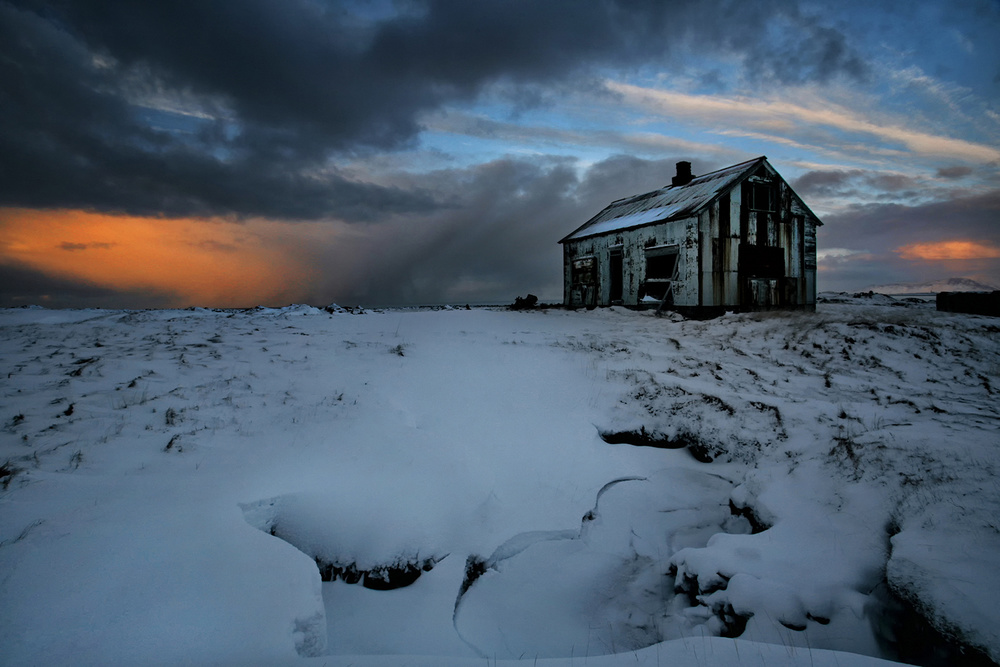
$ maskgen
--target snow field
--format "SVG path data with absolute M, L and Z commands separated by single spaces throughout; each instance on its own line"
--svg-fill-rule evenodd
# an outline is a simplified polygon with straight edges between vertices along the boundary
M 432 664 L 587 658 L 589 664 L 656 664 L 667 657 L 714 664 L 874 664 L 825 649 L 910 660 L 905 635 L 886 629 L 886 588 L 916 607 L 938 628 L 999 657 L 996 566 L 1000 565 L 996 471 L 1000 352 L 995 321 L 848 299 L 810 313 L 743 314 L 701 323 L 614 309 L 589 312 L 395 311 L 331 314 L 305 306 L 247 311 L 52 311 L 25 308 L 0 312 L 0 357 L 8 374 L 0 399 L 0 639 L 7 664 L 292 663 L 340 656 L 354 664 Z M 315 557 L 364 569 L 435 559 L 411 586 L 385 592 L 320 578 Z M 641 431 L 662 448 L 605 443 L 600 434 Z M 469 580 L 469 557 L 483 569 Z M 741 632 L 739 641 L 712 636 Z

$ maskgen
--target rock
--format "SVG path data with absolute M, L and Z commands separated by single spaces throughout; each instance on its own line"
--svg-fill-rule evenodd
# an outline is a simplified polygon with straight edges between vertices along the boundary
M 515 298 L 514 303 L 509 308 L 512 310 L 524 310 L 536 308 L 538 301 L 538 297 L 532 294 L 529 294 L 523 298 L 519 296 Z

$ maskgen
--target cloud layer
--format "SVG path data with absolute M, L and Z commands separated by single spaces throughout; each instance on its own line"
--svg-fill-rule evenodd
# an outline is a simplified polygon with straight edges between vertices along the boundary
M 0 90 L 6 91 L 0 110 L 0 206 L 75 207 L 140 215 L 196 216 L 255 215 L 293 219 L 335 218 L 366 221 L 383 215 L 424 211 L 438 202 L 423 195 L 357 182 L 328 167 L 331 159 L 358 151 L 397 149 L 412 142 L 420 130 L 419 117 L 446 104 L 472 100 L 487 86 L 501 87 L 512 99 L 529 93 L 532 86 L 596 77 L 594 68 L 622 68 L 650 62 L 669 63 L 690 47 L 735 54 L 751 64 L 754 78 L 783 81 L 865 75 L 866 67 L 841 33 L 802 15 L 793 3 L 773 1 L 761 4 L 640 1 L 569 2 L 439 0 L 401 5 L 404 10 L 374 15 L 363 3 L 289 1 L 41 2 L 0 3 Z M 767 16 L 779 16 L 789 27 L 778 41 L 769 38 Z

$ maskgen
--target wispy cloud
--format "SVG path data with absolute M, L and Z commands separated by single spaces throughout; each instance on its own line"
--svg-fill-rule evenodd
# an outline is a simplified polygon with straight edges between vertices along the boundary
M 580 148 L 602 148 L 617 152 L 665 155 L 725 154 L 726 159 L 734 157 L 734 152 L 730 148 L 652 132 L 632 132 L 600 129 L 582 130 L 566 129 L 530 123 L 499 121 L 484 115 L 450 110 L 429 114 L 422 119 L 422 126 L 425 132 L 458 134 L 510 145 L 544 145 Z
M 69 251 L 81 251 L 91 249 L 109 249 L 115 246 L 115 243 L 97 242 L 80 243 L 70 242 L 62 242 L 57 247 L 62 250 Z
M 820 128 L 872 138 L 882 143 L 874 149 L 905 148 L 909 153 L 925 157 L 946 158 L 978 163 L 1000 162 L 1000 149 L 969 141 L 907 128 L 900 124 L 881 123 L 870 120 L 862 114 L 822 97 L 816 92 L 805 88 L 787 89 L 781 97 L 762 98 L 742 96 L 698 95 L 645 87 L 609 80 L 604 84 L 628 104 L 662 116 L 717 125 L 720 129 L 737 128 L 774 135 L 777 131 L 794 137 Z M 808 100 L 809 105 L 792 100 Z

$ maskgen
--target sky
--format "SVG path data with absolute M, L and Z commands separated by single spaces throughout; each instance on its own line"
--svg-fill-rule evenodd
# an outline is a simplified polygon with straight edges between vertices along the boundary
M 856 291 L 879 285 L 964 277 L 1000 286 L 1000 1 L 869 2 L 596 0 L 215 0 L 148 1 L 0 0 L 0 306 L 99 307 L 243 307 L 294 303 L 364 305 L 504 303 L 526 293 L 561 301 L 561 239 L 615 199 L 666 186 L 679 160 L 691 161 L 696 176 L 764 154 L 823 222 L 818 241 L 820 291 Z

